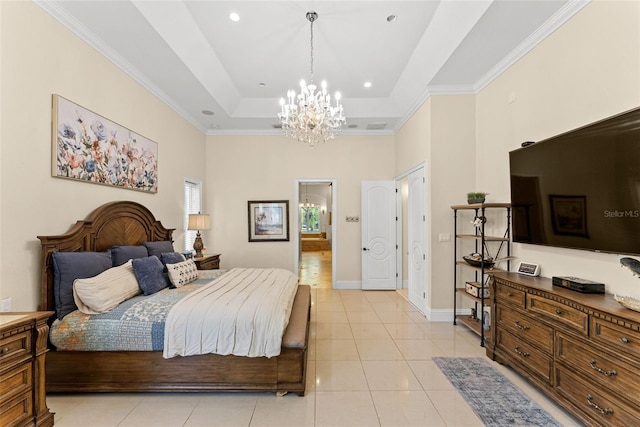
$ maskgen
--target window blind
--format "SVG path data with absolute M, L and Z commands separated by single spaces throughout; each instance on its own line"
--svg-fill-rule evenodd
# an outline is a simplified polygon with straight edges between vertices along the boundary
M 185 251 L 192 251 L 194 242 L 196 237 L 197 230 L 188 230 L 188 222 L 189 214 L 196 214 L 201 213 L 201 183 L 194 180 L 184 179 L 184 219 Z

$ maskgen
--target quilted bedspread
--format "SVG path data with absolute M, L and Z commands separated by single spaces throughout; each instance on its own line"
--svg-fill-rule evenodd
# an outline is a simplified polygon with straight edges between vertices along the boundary
M 297 276 L 287 270 L 272 268 L 234 268 L 223 276 L 209 284 L 191 293 L 176 304 L 169 314 L 166 321 L 165 342 L 163 356 L 166 358 L 210 353 L 254 357 L 272 357 L 280 354 L 282 338 L 288 322 L 298 285 Z
M 50 341 L 58 350 L 91 351 L 162 351 L 164 344 L 165 321 L 171 308 L 184 297 L 210 283 L 214 279 L 224 274 L 224 270 L 199 271 L 199 279 L 180 288 L 172 289 L 166 289 L 149 296 L 139 295 L 126 301 L 107 313 L 94 315 L 84 314 L 77 310 L 64 317 L 62 321 L 57 319 L 53 323 L 50 330 Z

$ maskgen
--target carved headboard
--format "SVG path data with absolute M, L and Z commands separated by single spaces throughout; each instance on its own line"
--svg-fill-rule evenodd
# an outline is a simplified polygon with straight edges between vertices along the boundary
M 172 240 L 172 234 L 175 229 L 167 229 L 159 222 L 147 208 L 138 203 L 130 201 L 116 201 L 104 204 L 93 211 L 83 220 L 78 220 L 65 234 L 50 236 L 38 236 L 41 242 L 42 249 L 41 266 L 41 294 L 39 310 L 55 310 L 53 275 L 52 253 L 58 251 L 104 251 L 115 245 L 140 245 L 146 241 L 157 241 Z

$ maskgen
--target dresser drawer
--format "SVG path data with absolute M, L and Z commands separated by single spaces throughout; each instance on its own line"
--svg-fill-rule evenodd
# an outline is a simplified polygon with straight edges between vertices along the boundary
M 523 312 L 515 310 L 513 308 L 497 304 L 496 307 L 496 320 L 500 325 L 505 327 L 516 336 L 524 339 L 538 346 L 543 350 L 551 354 L 553 353 L 553 328 L 543 324 L 534 318 L 527 315 Z
M 27 423 L 28 420 L 33 419 L 33 406 L 32 393 L 31 391 L 27 391 L 12 399 L 6 402 L 0 402 L 0 426 L 34 425 L 32 420 L 31 423 Z
M 624 351 L 636 357 L 640 357 L 640 332 L 635 331 L 619 325 L 594 317 L 591 322 L 592 337 L 598 342 L 602 343 L 608 347 L 618 351 Z
M 522 367 L 535 374 L 549 384 L 551 384 L 552 374 L 552 357 L 531 345 L 526 341 L 519 338 L 503 329 L 498 328 L 496 340 L 496 345 L 506 354 L 512 359 L 520 362 Z
M 633 426 L 638 425 L 638 419 L 640 419 L 640 412 L 629 407 L 620 401 L 613 395 L 608 393 L 598 386 L 591 384 L 580 376 L 563 367 L 562 365 L 557 365 L 555 373 L 556 391 L 568 400 L 582 412 L 597 422 L 598 426 Z
M 498 279 L 495 279 L 495 294 L 497 302 L 505 303 L 509 303 L 514 304 L 520 308 L 525 308 L 525 292 L 502 284 Z
M 588 335 L 588 314 L 553 300 L 539 296 L 530 294 L 527 298 L 527 309 L 532 312 L 546 316 L 554 321 L 558 321 L 576 330 L 585 335 Z
M 32 367 L 31 363 L 25 363 L 9 371 L 4 374 L 0 375 L 0 402 L 5 402 L 16 395 L 24 392 L 30 390 L 32 382 Z
M 581 341 L 558 332 L 557 341 L 557 350 L 556 354 L 557 360 L 579 372 L 595 384 L 601 385 L 600 390 L 606 389 L 616 391 L 626 396 L 627 399 L 635 400 L 640 406 L 640 370 L 632 365 L 596 349 L 590 345 L 579 342 Z
M 4 334 L 6 338 L 0 339 L 0 370 L 8 365 L 11 361 L 15 361 L 27 357 L 31 357 L 32 348 L 31 347 L 31 330 L 26 330 L 28 331 L 21 332 L 14 335 L 8 334 Z

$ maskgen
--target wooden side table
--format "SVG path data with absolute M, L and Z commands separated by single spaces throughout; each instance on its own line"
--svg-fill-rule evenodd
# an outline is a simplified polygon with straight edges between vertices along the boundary
M 215 254 L 211 255 L 205 255 L 199 258 L 194 258 L 194 262 L 199 270 L 210 270 L 219 269 L 220 263 L 220 254 Z
M 42 311 L 43 312 L 7 313 L 0 314 L 0 425 L 36 425 L 40 427 L 54 426 L 54 414 L 50 412 L 46 404 L 45 385 L 45 357 L 47 350 L 48 327 L 47 320 L 55 313 Z

